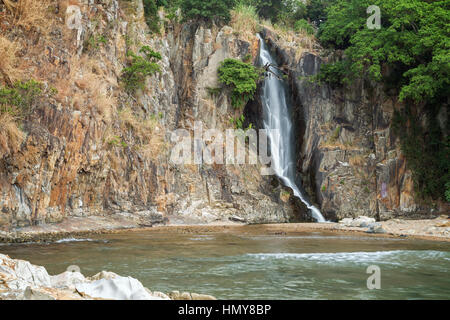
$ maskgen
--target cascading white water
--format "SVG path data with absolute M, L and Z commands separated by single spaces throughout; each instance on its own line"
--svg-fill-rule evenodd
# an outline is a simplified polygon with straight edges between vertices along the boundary
M 270 142 L 270 148 L 272 159 L 272 168 L 280 179 L 284 182 L 286 186 L 291 188 L 295 196 L 299 198 L 307 207 L 311 212 L 314 219 L 318 222 L 324 222 L 326 221 L 319 210 L 314 206 L 309 203 L 298 187 L 295 182 L 295 164 L 292 149 L 293 144 L 292 123 L 290 117 L 287 101 L 287 90 L 284 82 L 275 76 L 269 74 L 264 83 L 261 98 L 263 107 L 264 119 L 264 126 L 267 132 Z M 265 66 L 268 64 L 276 66 L 276 62 L 272 57 L 263 39 L 258 35 L 261 44 L 260 53 L 260 65 Z M 282 78 L 280 73 L 275 67 L 270 70 Z

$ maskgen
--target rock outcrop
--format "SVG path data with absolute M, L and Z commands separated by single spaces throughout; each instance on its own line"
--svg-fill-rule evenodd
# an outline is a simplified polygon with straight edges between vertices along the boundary
M 67 271 L 61 274 L 53 276 L 49 275 L 44 267 L 32 265 L 29 261 L 15 260 L 5 255 L 0 254 L 0 300 L 214 300 L 215 298 L 209 295 L 205 295 L 194 293 L 184 293 L 180 295 L 178 291 L 173 292 L 168 295 L 157 291 L 153 292 L 143 286 L 141 282 L 136 279 L 129 277 L 123 277 L 111 272 L 103 271 L 91 277 L 87 278 L 79 272 L 75 271 Z

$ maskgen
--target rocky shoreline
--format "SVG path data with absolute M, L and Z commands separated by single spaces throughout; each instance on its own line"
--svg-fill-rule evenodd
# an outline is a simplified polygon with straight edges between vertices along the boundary
M 433 219 L 419 220 L 394 219 L 377 223 L 373 218 L 363 217 L 342 219 L 339 223 L 298 223 L 276 224 L 249 224 L 237 221 L 218 221 L 206 224 L 197 222 L 176 220 L 151 226 L 145 226 L 122 217 L 113 216 L 107 217 L 87 217 L 83 218 L 75 217 L 66 218 L 63 223 L 58 224 L 44 225 L 23 228 L 12 231 L 0 231 L 0 243 L 25 243 L 54 242 L 62 239 L 84 237 L 101 234 L 142 231 L 157 232 L 187 232 L 191 233 L 206 232 L 226 232 L 237 231 L 244 226 L 254 228 L 256 232 L 284 234 L 307 232 L 342 233 L 350 233 L 368 236 L 420 239 L 436 241 L 450 241 L 450 220 L 446 214 Z
M 151 291 L 143 286 L 139 280 L 129 277 L 123 277 L 111 272 L 103 271 L 91 277 L 86 277 L 77 270 L 70 270 L 58 275 L 53 276 L 49 275 L 44 267 L 32 265 L 29 261 L 11 259 L 9 256 L 0 254 L 0 300 L 216 300 L 213 296 L 201 294 L 175 291 L 168 294 L 156 291 Z

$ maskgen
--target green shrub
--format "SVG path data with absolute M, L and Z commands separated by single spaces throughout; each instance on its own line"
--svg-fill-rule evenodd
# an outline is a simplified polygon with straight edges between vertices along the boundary
M 230 11 L 233 7 L 235 3 L 235 0 L 181 0 L 181 7 L 183 14 L 186 19 L 204 19 L 209 21 L 214 20 L 220 20 L 225 22 L 229 22 L 231 16 Z
M 222 90 L 222 88 L 218 87 L 220 88 L 212 87 L 207 87 L 206 89 L 209 95 L 214 98 L 214 97 L 218 97 L 220 94 Z
M 229 121 L 233 125 L 235 129 L 239 129 L 245 131 L 245 132 L 249 130 L 253 129 L 253 125 L 251 122 L 246 129 L 244 126 L 245 122 L 245 116 L 243 115 L 240 116 L 236 117 L 231 117 Z
M 14 84 L 13 87 L 0 87 L 0 113 L 8 113 L 15 117 L 20 116 L 24 116 L 28 114 L 32 111 L 32 108 L 36 101 L 42 94 L 42 84 L 32 79 L 26 82 L 19 81 Z
M 225 59 L 221 64 L 218 71 L 220 82 L 229 86 L 232 88 L 232 93 L 231 98 L 233 107 L 238 108 L 244 107 L 247 102 L 253 98 L 257 88 L 257 81 L 259 80 L 260 74 L 254 66 L 236 59 Z
M 230 118 L 230 124 L 231 124 L 237 129 L 243 129 L 244 124 L 245 120 L 245 119 L 244 115 L 241 115 L 241 116 L 233 118 Z
M 91 35 L 88 39 L 85 48 L 89 48 L 95 50 L 99 49 L 100 48 L 100 44 L 104 44 L 104 46 L 107 42 L 107 40 L 105 36 L 101 35 L 97 36 Z
M 305 32 L 309 35 L 313 35 L 315 32 L 314 28 L 304 19 L 299 19 L 301 20 L 296 21 L 294 27 L 295 31 L 299 32 L 301 31 Z
M 121 81 L 125 84 L 125 88 L 129 93 L 133 93 L 138 89 L 145 89 L 145 81 L 147 77 L 152 75 L 160 71 L 160 67 L 157 62 L 162 58 L 160 54 L 154 51 L 147 46 L 143 46 L 138 53 L 144 54 L 144 57 L 136 54 L 130 51 L 127 52 L 127 56 L 132 58 L 132 61 L 129 67 L 124 68 L 122 72 L 122 76 Z
M 346 66 L 346 61 L 338 61 L 338 62 L 322 65 L 319 73 L 316 77 L 319 83 L 328 83 L 331 87 L 335 88 L 340 87 L 347 82 L 348 82 Z
M 395 112 L 392 125 L 394 133 L 400 138 L 401 148 L 407 160 L 407 166 L 412 172 L 416 192 L 420 198 L 446 199 L 449 194 L 450 174 L 450 137 L 443 138 L 443 134 L 437 121 L 438 105 L 430 109 L 426 116 L 407 105 L 404 110 Z

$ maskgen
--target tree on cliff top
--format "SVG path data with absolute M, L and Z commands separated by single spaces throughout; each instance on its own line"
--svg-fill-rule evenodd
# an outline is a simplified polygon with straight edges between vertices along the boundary
M 212 20 L 220 20 L 226 22 L 230 21 L 230 11 L 234 6 L 236 0 L 182 0 L 181 4 L 181 8 L 185 18 L 190 19 L 203 19 L 211 21 Z

